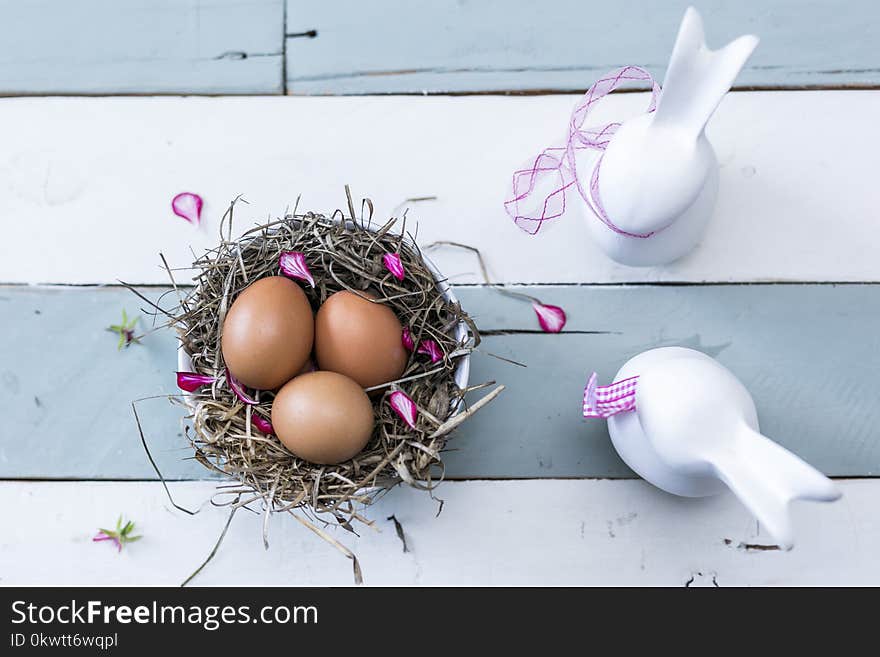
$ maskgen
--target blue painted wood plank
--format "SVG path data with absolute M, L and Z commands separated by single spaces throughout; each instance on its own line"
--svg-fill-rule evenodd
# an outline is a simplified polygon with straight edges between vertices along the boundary
M 390 0 L 366 3 L 355 0 L 328 3 L 288 0 L 287 31 L 294 35 L 316 30 L 316 38 L 291 37 L 287 45 L 287 75 L 290 94 L 339 94 L 457 92 L 496 90 L 583 90 L 603 71 L 626 64 L 640 64 L 661 77 L 684 10 L 693 0 L 615 0 L 550 0 L 540 3 L 524 0 L 434 1 L 427 4 Z M 754 0 L 743 2 L 704 0 L 696 4 L 704 17 L 710 46 L 716 47 L 743 33 L 756 33 L 763 41 L 737 82 L 737 86 L 794 87 L 821 85 L 875 85 L 880 83 L 880 3 L 870 0 L 842 3 L 829 0 Z
M 508 366 L 489 357 L 473 358 L 472 380 L 497 379 L 509 387 L 490 409 L 473 417 L 447 458 L 448 471 L 459 477 L 526 477 L 627 476 L 628 472 L 611 448 L 605 422 L 581 419 L 582 390 L 589 372 L 596 370 L 601 381 L 609 382 L 624 362 L 641 351 L 660 346 L 686 346 L 710 354 L 734 372 L 754 395 L 763 432 L 832 476 L 880 476 L 880 399 L 873 381 L 880 366 L 880 285 L 760 285 L 582 286 L 526 288 L 526 292 L 567 309 L 569 321 L 562 335 L 524 333 L 486 338 L 485 351 L 528 364 L 528 369 Z M 536 329 L 529 305 L 473 287 L 456 290 L 464 308 L 469 309 L 481 328 L 511 327 L 519 331 Z
M 0 43 L 0 94 L 224 93 L 281 93 L 283 89 L 283 0 L 163 0 L 148 2 L 141 0 L 27 0 L 0 0 L 0 24 L 3 28 Z
M 570 320 L 563 335 L 541 334 L 529 306 L 482 287 L 459 287 L 456 294 L 488 335 L 472 362 L 472 383 L 493 379 L 508 385 L 504 394 L 462 428 L 448 446 L 447 474 L 454 478 L 611 477 L 632 476 L 611 449 L 604 422 L 580 419 L 581 391 L 588 372 L 594 369 L 607 382 L 623 362 L 640 351 L 658 346 L 683 345 L 709 352 L 734 371 L 754 394 L 764 432 L 833 476 L 880 476 L 880 410 L 875 379 L 880 366 L 880 285 L 830 285 L 798 284 L 794 285 L 620 286 L 543 286 L 523 290 L 567 309 Z M 135 398 L 174 392 L 175 341 L 169 330 L 149 335 L 142 344 L 117 352 L 115 337 L 103 328 L 118 321 L 123 307 L 133 314 L 140 302 L 121 288 L 39 288 L 17 286 L 0 288 L 0 460 L 0 478 L 152 478 L 128 404 Z M 204 478 L 206 470 L 191 460 L 180 430 L 181 409 L 160 398 L 138 405 L 153 453 L 168 478 Z M 528 368 L 513 366 L 488 354 L 520 361 Z M 153 288 L 146 292 L 157 297 L 163 290 Z

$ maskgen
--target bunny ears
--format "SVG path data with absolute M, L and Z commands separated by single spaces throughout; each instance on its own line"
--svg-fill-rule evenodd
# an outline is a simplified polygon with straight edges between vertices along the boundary
M 635 399 L 638 376 L 627 378 L 607 386 L 597 386 L 597 375 L 594 371 L 589 378 L 584 391 L 583 408 L 583 417 L 588 418 L 606 418 L 616 414 L 635 410 Z

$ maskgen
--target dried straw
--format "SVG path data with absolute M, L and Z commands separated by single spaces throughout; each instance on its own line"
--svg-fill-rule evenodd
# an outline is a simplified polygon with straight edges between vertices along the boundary
M 270 513 L 300 510 L 314 522 L 338 525 L 353 532 L 353 522 L 370 523 L 358 512 L 378 495 L 402 481 L 431 492 L 443 477 L 442 451 L 450 432 L 501 392 L 501 385 L 467 410 L 454 379 L 459 362 L 480 343 L 477 328 L 460 306 L 445 299 L 413 239 L 405 233 L 405 214 L 400 232 L 391 231 L 399 221 L 393 218 L 379 228 L 371 229 L 370 216 L 357 222 L 349 194 L 347 216 L 338 209 L 332 216 L 297 211 L 249 230 L 238 239 L 231 239 L 234 200 L 221 223 L 221 244 L 193 262 L 195 287 L 187 295 L 172 281 L 179 294 L 179 307 L 169 314 L 196 372 L 214 377 L 215 384 L 187 399 L 191 429 L 186 429 L 197 459 L 205 466 L 235 479 L 240 485 L 224 491 L 233 510 L 261 500 L 265 514 L 264 542 Z M 220 338 L 225 315 L 238 294 L 259 278 L 279 274 L 279 255 L 285 251 L 302 251 L 317 287 L 302 286 L 314 309 L 339 289 L 375 294 L 376 302 L 388 305 L 412 334 L 417 345 L 421 339 L 435 339 L 445 357 L 433 365 L 425 356 L 412 353 L 402 376 L 373 395 L 376 424 L 368 446 L 352 460 L 333 466 L 316 465 L 292 455 L 275 436 L 265 436 L 252 425 L 253 412 L 269 420 L 273 393 L 260 391 L 256 407 L 242 404 L 226 384 Z M 386 396 L 400 388 L 419 406 L 417 427 L 411 430 L 386 403 Z M 403 281 L 394 279 L 381 262 L 384 253 L 399 253 L 407 275 Z M 320 528 L 305 519 L 310 529 L 321 535 L 353 560 L 357 580 L 360 571 L 353 554 Z M 464 341 L 455 336 L 460 322 L 468 326 Z M 372 215 L 372 205 L 366 200 L 362 205 Z

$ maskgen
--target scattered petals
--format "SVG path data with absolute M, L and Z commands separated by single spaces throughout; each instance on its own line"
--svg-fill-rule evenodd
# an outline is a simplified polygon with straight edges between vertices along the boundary
M 172 208 L 174 213 L 194 225 L 198 225 L 200 222 L 203 200 L 199 195 L 187 192 L 176 194 L 172 201 Z
M 437 362 L 443 359 L 443 353 L 438 344 L 434 340 L 426 339 L 421 342 L 416 353 L 429 355 L 432 364 Z
M 553 305 L 543 304 L 535 301 L 532 305 L 537 317 L 542 330 L 551 333 L 559 333 L 565 326 L 567 319 L 565 311 L 560 307 Z
M 211 385 L 214 381 L 213 377 L 206 375 L 198 374 L 191 372 L 177 372 L 177 386 L 181 389 L 187 392 L 194 392 L 204 385 Z
M 392 408 L 397 414 L 410 428 L 415 429 L 418 412 L 415 404 L 410 397 L 401 391 L 396 391 L 389 394 L 388 401 Z
M 231 389 L 239 400 L 248 405 L 256 405 L 259 403 L 249 396 L 248 396 L 244 387 L 231 373 L 227 368 L 226 375 L 227 381 Z
M 409 351 L 413 351 L 415 347 L 415 343 L 409 327 L 404 327 L 402 333 L 401 340 L 404 347 Z
M 387 270 L 398 280 L 402 281 L 405 277 L 405 271 L 399 254 L 395 253 L 386 253 L 383 257 L 383 262 Z
M 271 423 L 266 419 L 257 413 L 253 413 L 251 419 L 252 424 L 262 433 L 268 435 L 274 435 L 274 430 Z
M 286 276 L 308 282 L 313 289 L 315 286 L 315 281 L 306 263 L 304 254 L 300 252 L 291 251 L 289 252 L 282 252 L 279 259 L 279 265 L 281 270 Z

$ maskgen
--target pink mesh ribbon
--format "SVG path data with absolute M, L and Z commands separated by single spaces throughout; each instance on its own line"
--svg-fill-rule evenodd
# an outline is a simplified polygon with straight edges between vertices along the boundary
M 594 371 L 589 378 L 584 392 L 583 409 L 584 418 L 606 418 L 616 414 L 635 410 L 635 399 L 638 376 L 624 379 L 607 386 L 597 386 L 597 375 Z
M 630 81 L 651 82 L 652 94 L 647 112 L 653 112 L 656 108 L 661 88 L 646 70 L 636 66 L 628 66 L 608 73 L 590 87 L 573 111 L 569 123 L 568 137 L 565 145 L 545 148 L 535 159 L 531 167 L 513 172 L 512 198 L 504 202 L 506 212 L 520 228 L 534 236 L 545 222 L 562 216 L 566 210 L 566 193 L 573 185 L 599 220 L 616 233 L 637 238 L 647 238 L 655 233 L 631 233 L 618 228 L 607 216 L 599 195 L 599 173 L 601 165 L 601 155 L 593 171 L 587 191 L 577 173 L 576 160 L 578 152 L 586 150 L 604 151 L 620 123 L 612 123 L 591 128 L 582 127 L 593 106 L 619 86 Z M 533 198 L 538 183 L 548 176 L 555 181 L 553 191 L 542 199 Z

